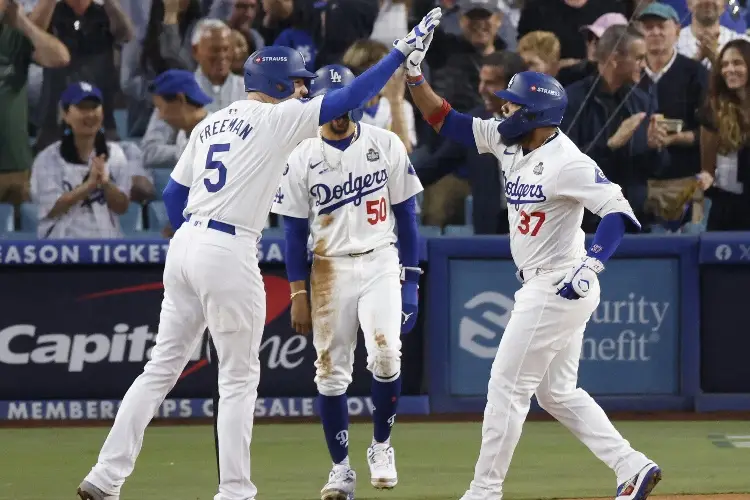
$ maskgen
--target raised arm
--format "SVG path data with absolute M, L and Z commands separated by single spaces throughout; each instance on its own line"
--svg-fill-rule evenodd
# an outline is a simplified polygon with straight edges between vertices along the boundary
M 406 64 L 407 70 L 407 84 L 414 103 L 424 118 L 432 128 L 442 136 L 447 137 L 468 147 L 476 149 L 473 127 L 473 117 L 453 110 L 448 102 L 434 91 L 424 78 L 421 71 L 421 63 L 432 40 L 432 33 L 425 40 L 425 47 L 421 50 L 415 50 L 409 56 Z
M 425 49 L 425 42 L 440 23 L 441 12 L 440 8 L 435 8 L 404 38 L 395 42 L 395 47 L 388 55 L 355 79 L 351 84 L 343 88 L 329 91 L 325 94 L 321 108 L 319 122 L 320 126 L 362 105 L 377 95 L 395 72 L 412 52 Z

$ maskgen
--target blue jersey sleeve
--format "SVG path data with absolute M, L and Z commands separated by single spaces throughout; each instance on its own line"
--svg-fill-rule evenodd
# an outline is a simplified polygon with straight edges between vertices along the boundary
M 449 138 L 470 148 L 477 149 L 473 128 L 473 117 L 456 111 L 451 109 L 445 119 L 439 132 L 441 136 Z
M 327 123 L 343 115 L 352 110 L 362 106 L 378 94 L 398 68 L 403 64 L 405 57 L 400 51 L 393 49 L 388 55 L 355 79 L 351 84 L 345 87 L 327 92 L 324 96 L 320 111 L 319 126 Z
M 170 223 L 175 232 L 184 222 L 183 212 L 187 203 L 189 192 L 189 187 L 185 186 L 170 178 L 163 192 L 163 199 Z

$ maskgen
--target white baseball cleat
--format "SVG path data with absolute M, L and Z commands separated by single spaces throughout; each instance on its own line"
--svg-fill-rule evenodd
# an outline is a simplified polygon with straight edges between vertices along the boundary
M 356 485 L 356 474 L 351 468 L 345 465 L 335 464 L 330 472 L 328 481 L 321 491 L 321 500 L 354 500 L 354 493 Z
M 81 500 L 119 500 L 119 495 L 110 495 L 105 493 L 100 489 L 89 482 L 85 480 L 79 485 L 77 492 L 78 495 Z
M 658 465 L 652 462 L 643 467 L 638 473 L 620 485 L 617 490 L 615 500 L 646 500 L 653 489 L 662 478 L 662 472 Z
M 396 486 L 398 481 L 395 460 L 395 452 L 392 446 L 387 443 L 375 443 L 368 448 L 367 453 L 367 459 L 370 470 L 372 486 L 378 489 L 390 489 Z

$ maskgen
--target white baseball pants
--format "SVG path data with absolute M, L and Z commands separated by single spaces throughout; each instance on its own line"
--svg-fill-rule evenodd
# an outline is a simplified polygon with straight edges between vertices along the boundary
M 354 356 L 357 340 L 358 326 L 362 327 L 367 353 L 367 368 L 377 380 L 388 382 L 397 378 L 400 373 L 401 342 L 400 335 L 402 302 L 398 251 L 392 244 L 362 256 L 324 257 L 315 255 L 311 272 L 311 302 L 313 326 L 313 343 L 317 353 L 315 381 L 319 392 L 326 396 L 337 396 L 345 393 L 352 380 Z
M 602 409 L 585 390 L 577 387 L 578 369 L 585 326 L 599 303 L 600 291 L 598 281 L 587 297 L 573 301 L 557 296 L 554 285 L 564 276 L 567 269 L 559 272 L 544 273 L 527 280 L 515 296 L 515 304 L 492 366 L 482 430 L 482 442 L 473 480 L 462 500 L 499 500 L 502 496 L 502 487 L 529 410 L 531 396 L 535 393 L 539 405 L 566 427 L 603 462 L 615 471 L 619 484 L 630 478 L 650 461 L 642 454 L 634 450 L 614 427 Z
M 181 226 L 170 243 L 164 271 L 164 295 L 156 343 L 144 371 L 134 382 L 127 392 L 95 466 L 85 479 L 112 496 L 118 494 L 123 483 L 132 472 L 141 447 L 145 430 L 159 406 L 175 384 L 208 326 L 218 352 L 220 405 L 218 416 L 218 431 L 221 477 L 216 500 L 254 500 L 257 491 L 250 477 L 250 446 L 256 397 L 260 374 L 259 350 L 265 321 L 266 305 L 265 291 L 257 259 L 257 235 L 238 230 L 236 236 L 207 228 L 205 219 L 193 217 Z

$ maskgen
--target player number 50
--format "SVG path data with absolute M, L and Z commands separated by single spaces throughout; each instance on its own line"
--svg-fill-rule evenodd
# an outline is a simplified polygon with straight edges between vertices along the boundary
M 204 185 L 209 192 L 214 193 L 222 189 L 226 183 L 227 177 L 227 170 L 222 161 L 213 159 L 214 153 L 228 152 L 231 146 L 225 142 L 220 144 L 212 144 L 209 148 L 207 155 L 205 169 L 214 169 L 218 171 L 218 180 L 214 182 L 208 178 L 204 179 Z
M 536 212 L 526 213 L 525 211 L 521 211 L 521 220 L 518 229 L 520 233 L 526 235 L 531 231 L 531 236 L 535 236 L 537 235 L 545 220 L 545 212 Z M 533 224 L 533 229 L 532 226 L 532 219 L 534 219 Z
M 366 209 L 368 217 L 367 220 L 371 225 L 375 225 L 379 222 L 384 222 L 387 217 L 387 207 L 385 198 L 383 196 L 378 200 L 366 201 Z

